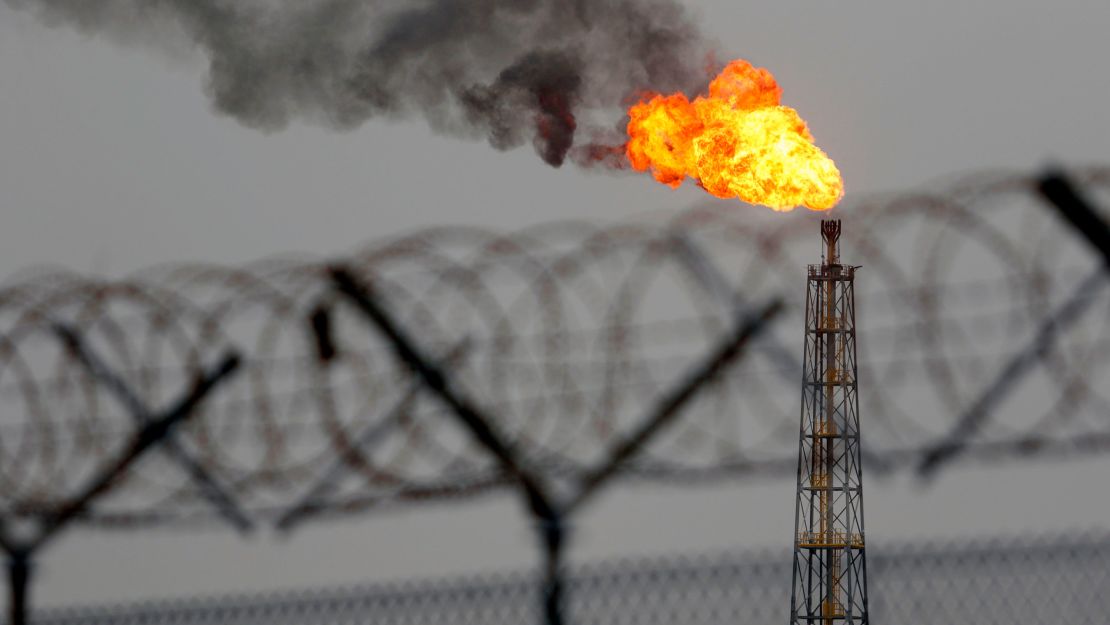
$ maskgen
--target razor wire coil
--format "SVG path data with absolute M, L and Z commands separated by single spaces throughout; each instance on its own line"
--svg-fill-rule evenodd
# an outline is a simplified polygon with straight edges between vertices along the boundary
M 456 382 L 491 412 L 501 430 L 541 472 L 555 479 L 581 474 L 627 431 L 660 390 L 727 335 L 735 316 L 774 294 L 795 303 L 731 372 L 702 393 L 687 414 L 625 467 L 626 475 L 648 479 L 700 479 L 793 469 L 797 422 L 797 355 L 804 267 L 819 254 L 814 216 L 774 217 L 748 209 L 713 205 L 611 225 L 557 222 L 507 234 L 471 227 L 433 228 L 376 243 L 338 260 L 282 259 L 235 267 L 186 264 L 160 266 L 115 280 L 52 270 L 22 271 L 0 287 L 0 515 L 31 518 L 63 502 L 74 488 L 118 453 L 137 426 L 116 401 L 57 339 L 56 323 L 78 329 L 85 341 L 153 407 L 167 403 L 220 351 L 234 346 L 245 355 L 242 374 L 207 400 L 179 439 L 252 515 L 273 521 L 299 505 L 317 513 L 343 513 L 399 503 L 475 494 L 506 485 L 506 477 L 396 359 L 390 347 L 333 291 L 327 268 L 338 261 L 374 286 L 386 304 L 449 369 Z M 842 206 L 844 259 L 863 266 L 858 284 L 860 396 L 868 457 L 895 462 L 936 440 L 1098 261 L 1042 205 L 1029 175 L 988 175 L 957 182 L 940 192 L 875 196 Z M 1095 311 L 1057 339 L 1006 411 L 975 438 L 985 449 L 1026 451 L 1030 445 L 1110 437 L 1110 314 L 1110 288 L 1084 294 Z M 204 521 L 214 516 L 191 477 L 157 454 L 138 463 L 84 521 L 109 526 Z M 1110 168 L 1096 167 L 1071 172 L 1084 189 L 1110 207 Z M 380 427 L 385 432 L 366 445 L 367 431 Z

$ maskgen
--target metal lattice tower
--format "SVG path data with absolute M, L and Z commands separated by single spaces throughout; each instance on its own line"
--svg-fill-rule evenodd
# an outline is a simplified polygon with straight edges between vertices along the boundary
M 822 265 L 809 265 L 806 302 L 803 383 L 799 451 L 791 607 L 791 624 L 868 623 L 860 438 L 857 387 L 854 274 L 857 267 L 839 263 L 840 220 L 825 220 L 820 224 L 825 247 Z

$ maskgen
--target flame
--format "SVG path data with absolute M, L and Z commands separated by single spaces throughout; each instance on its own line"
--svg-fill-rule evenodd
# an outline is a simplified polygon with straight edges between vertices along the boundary
M 656 180 L 676 189 L 688 175 L 713 196 L 734 198 L 785 212 L 802 205 L 814 210 L 827 210 L 836 205 L 843 195 L 843 180 L 833 161 L 815 145 L 806 125 L 795 110 L 780 104 L 782 90 L 768 70 L 754 67 L 745 60 L 734 60 L 710 83 L 708 96 L 698 96 L 692 102 L 682 93 L 667 95 L 649 93 L 629 109 L 628 140 L 624 152 L 637 171 L 650 171 Z

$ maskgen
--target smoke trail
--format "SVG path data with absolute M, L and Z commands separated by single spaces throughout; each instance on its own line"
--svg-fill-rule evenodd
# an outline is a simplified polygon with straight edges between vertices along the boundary
M 216 109 L 253 128 L 277 131 L 295 119 L 351 129 L 373 117 L 423 115 L 436 131 L 471 137 L 483 136 L 496 148 L 509 149 L 532 141 L 539 155 L 552 166 L 561 166 L 590 114 L 614 110 L 636 91 L 695 89 L 704 78 L 700 66 L 705 44 L 676 0 L 429 0 L 416 6 L 403 0 L 5 0 L 10 6 L 35 12 L 47 23 L 68 25 L 84 32 L 126 42 L 158 40 L 165 32 L 183 35 L 206 56 L 209 65 L 205 87 Z

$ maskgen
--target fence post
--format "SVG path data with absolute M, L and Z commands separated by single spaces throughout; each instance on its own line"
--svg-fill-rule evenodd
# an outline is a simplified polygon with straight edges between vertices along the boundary
M 8 566 L 10 595 L 9 600 L 9 624 L 14 625 L 27 625 L 27 614 L 29 583 L 31 568 L 29 553 L 21 550 L 9 554 Z
M 564 625 L 563 612 L 565 586 L 564 581 L 564 554 L 566 527 L 561 515 L 539 520 L 537 528 L 540 534 L 544 553 L 544 573 L 542 591 L 543 613 L 547 625 Z

